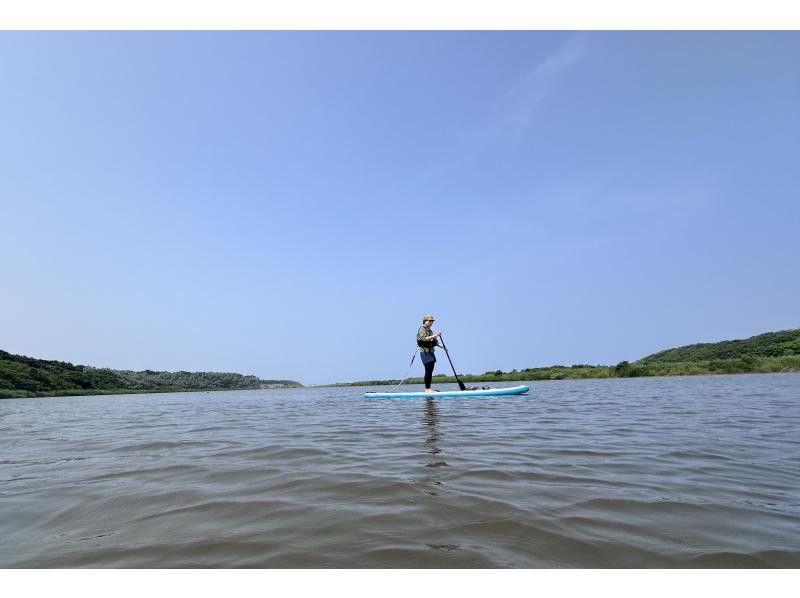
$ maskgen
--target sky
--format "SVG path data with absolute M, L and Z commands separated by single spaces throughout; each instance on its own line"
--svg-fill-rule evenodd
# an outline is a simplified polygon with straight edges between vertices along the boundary
M 433 313 L 460 374 L 580 363 L 613 364 L 679 345 L 747 337 L 762 332 L 800 327 L 800 32 L 453 31 L 5 32 L 0 39 L 0 350 L 113 369 L 227 371 L 312 384 L 406 376 L 423 314 Z M 436 373 L 448 373 L 450 364 L 440 355 Z

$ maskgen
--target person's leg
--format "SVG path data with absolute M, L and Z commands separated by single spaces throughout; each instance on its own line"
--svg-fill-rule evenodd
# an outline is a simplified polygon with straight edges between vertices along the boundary
M 425 376 L 424 380 L 425 384 L 425 389 L 427 390 L 431 389 L 432 377 L 435 364 L 435 361 L 431 361 L 424 364 L 425 368 Z

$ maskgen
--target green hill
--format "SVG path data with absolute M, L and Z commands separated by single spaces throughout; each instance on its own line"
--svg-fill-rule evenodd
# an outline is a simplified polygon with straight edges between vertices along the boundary
M 527 368 L 508 372 L 500 370 L 488 371 L 482 374 L 458 374 L 462 382 L 526 381 L 599 378 L 616 378 L 687 375 L 789 372 L 800 371 L 800 329 L 787 330 L 762 334 L 745 339 L 688 345 L 659 352 L 633 362 L 623 361 L 615 365 L 597 365 L 579 364 L 570 366 L 560 365 Z M 374 380 L 334 384 L 334 386 L 355 385 L 398 384 L 401 380 Z M 441 374 L 433 377 L 435 383 L 455 383 L 455 377 Z M 406 379 L 406 384 L 422 384 L 423 378 Z
M 262 380 L 255 376 L 247 376 L 235 373 L 205 372 L 159 372 L 148 370 L 139 372 L 99 368 L 56 361 L 42 360 L 13 354 L 0 350 L 0 398 L 45 396 L 193 391 L 303 387 L 299 382 L 288 380 Z
M 800 328 L 782 331 L 765 333 L 745 339 L 706 343 L 694 344 L 666 350 L 642 358 L 635 363 L 641 364 L 662 363 L 693 362 L 719 360 L 739 359 L 746 356 L 757 357 L 779 357 L 800 355 Z

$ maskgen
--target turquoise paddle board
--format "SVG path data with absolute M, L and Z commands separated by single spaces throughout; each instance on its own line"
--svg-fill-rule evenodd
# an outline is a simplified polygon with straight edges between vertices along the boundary
M 470 390 L 445 390 L 431 393 L 421 392 L 367 392 L 363 394 L 364 398 L 394 398 L 441 397 L 469 397 L 476 396 L 480 397 L 510 395 L 517 395 L 529 392 L 529 387 L 524 385 L 514 387 Z

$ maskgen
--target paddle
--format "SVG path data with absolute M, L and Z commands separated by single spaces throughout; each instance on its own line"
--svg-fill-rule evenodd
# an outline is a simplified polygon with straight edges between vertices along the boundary
M 441 340 L 442 346 L 447 356 L 454 374 L 459 386 L 460 390 L 465 391 L 466 389 L 464 383 L 460 381 L 457 374 L 449 355 L 449 353 L 443 339 L 442 335 L 440 333 L 439 339 Z

